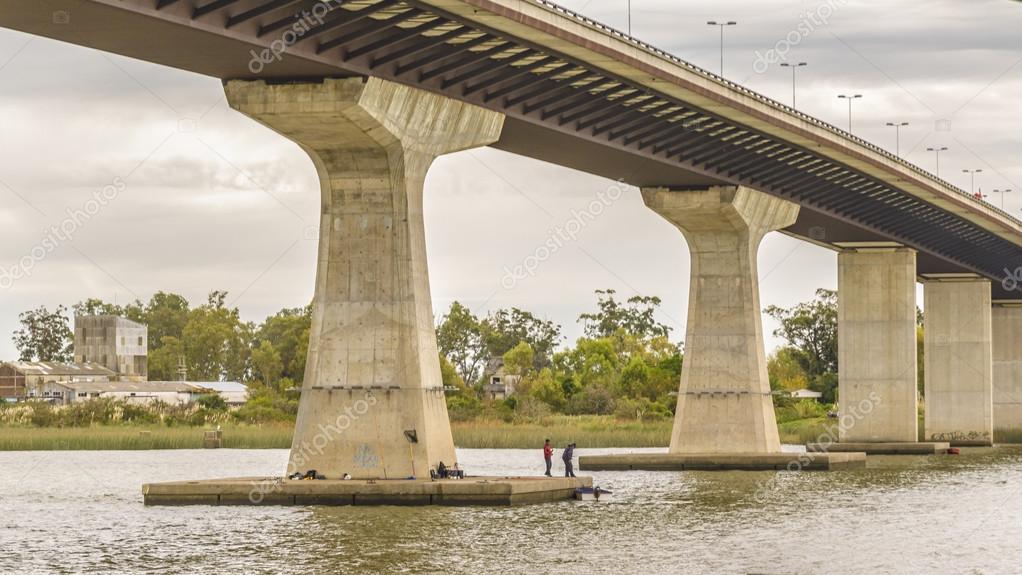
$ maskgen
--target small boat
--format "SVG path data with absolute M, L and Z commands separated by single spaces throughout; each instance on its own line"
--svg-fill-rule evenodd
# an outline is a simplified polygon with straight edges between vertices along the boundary
M 575 489 L 575 499 L 581 501 L 593 500 L 597 501 L 602 498 L 606 498 L 613 493 L 611 491 L 597 487 L 581 487 Z
M 951 455 L 960 455 L 960 449 L 956 447 L 951 447 L 946 450 L 946 454 Z

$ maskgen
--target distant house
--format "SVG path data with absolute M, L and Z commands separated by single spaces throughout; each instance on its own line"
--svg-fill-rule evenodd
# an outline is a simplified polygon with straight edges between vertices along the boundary
M 206 390 L 214 392 L 221 396 L 229 406 L 239 406 L 245 403 L 248 399 L 249 391 L 247 386 L 238 382 L 187 382 L 190 384 Z
M 492 357 L 488 363 L 485 372 L 485 382 L 483 386 L 484 397 L 491 400 L 503 400 L 514 393 L 515 386 L 521 376 L 506 373 L 503 357 Z
M 58 403 L 64 403 L 66 388 L 59 385 L 47 386 L 46 384 L 101 382 L 107 382 L 117 378 L 117 373 L 101 365 L 93 363 L 70 364 L 57 362 L 17 362 L 0 363 L 0 396 L 9 401 L 30 398 L 50 399 Z
M 801 399 L 810 399 L 821 400 L 823 393 L 807 389 L 798 389 L 790 392 L 790 396 L 794 398 Z
M 190 403 L 200 396 L 214 392 L 193 384 L 182 382 L 149 382 L 110 381 L 106 382 L 88 382 L 68 383 L 51 382 L 39 385 L 39 390 L 51 394 L 33 396 L 30 391 L 29 397 L 40 397 L 44 399 L 52 399 L 58 397 L 57 392 L 64 391 L 62 404 L 93 399 L 108 398 L 138 404 L 147 404 L 159 401 L 172 405 L 180 405 Z

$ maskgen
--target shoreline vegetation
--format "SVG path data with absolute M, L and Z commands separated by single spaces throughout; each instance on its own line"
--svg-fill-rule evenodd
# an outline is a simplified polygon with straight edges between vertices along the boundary
M 669 420 L 640 422 L 619 420 L 611 416 L 552 416 L 546 421 L 511 423 L 500 420 L 477 420 L 451 423 L 456 447 L 468 448 L 535 449 L 548 437 L 558 446 L 573 441 L 585 448 L 667 447 L 673 422 Z M 0 427 L 0 451 L 53 450 L 136 450 L 159 449 L 201 449 L 203 432 L 217 426 L 168 426 L 156 424 L 121 424 L 77 427 L 54 427 L 10 426 Z M 293 426 L 288 422 L 260 425 L 222 424 L 224 448 L 245 449 L 290 449 Z M 803 443 L 814 440 L 824 433 L 828 424 L 826 418 L 813 418 L 782 423 L 779 427 L 782 443 Z
M 499 420 L 479 420 L 451 423 L 455 444 L 459 448 L 522 449 L 539 449 L 545 438 L 550 438 L 557 447 L 573 441 L 583 448 L 629 448 L 666 447 L 669 443 L 673 422 L 669 420 L 643 422 L 618 420 L 612 416 L 552 416 L 549 420 L 540 422 L 512 423 Z M 0 451 L 109 450 L 202 449 L 203 432 L 216 426 L 179 426 L 121 424 L 80 427 L 50 427 L 10 426 L 0 427 Z M 235 424 L 222 425 L 224 449 L 287 449 L 291 447 L 293 424 L 281 422 L 261 425 Z M 781 442 L 785 444 L 804 444 L 826 436 L 828 429 L 836 429 L 835 420 L 816 417 L 783 422 L 778 425 Z M 997 430 L 995 443 L 1022 443 L 1022 433 L 1014 430 Z

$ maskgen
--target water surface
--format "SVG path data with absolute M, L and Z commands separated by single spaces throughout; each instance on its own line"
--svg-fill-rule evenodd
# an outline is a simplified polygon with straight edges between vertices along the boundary
M 281 473 L 288 459 L 286 450 L 229 450 L 0 452 L 0 574 L 68 573 L 463 574 L 509 575 L 522 574 L 799 573 L 1022 573 L 1022 448 L 999 448 L 964 450 L 961 456 L 872 458 L 867 470 L 832 472 L 597 472 L 594 482 L 616 492 L 609 501 L 556 503 L 515 508 L 285 507 L 143 507 L 140 485 L 147 482 Z M 459 458 L 471 474 L 504 475 L 542 472 L 540 450 L 459 450 Z M 629 450 L 580 450 L 581 455 Z

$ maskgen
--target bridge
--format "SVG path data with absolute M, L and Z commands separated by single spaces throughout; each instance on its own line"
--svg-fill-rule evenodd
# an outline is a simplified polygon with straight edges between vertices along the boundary
M 777 230 L 838 252 L 840 392 L 842 441 L 851 445 L 916 442 L 916 281 L 925 285 L 926 440 L 990 444 L 994 426 L 1022 427 L 1022 329 L 1022 221 L 876 146 L 580 15 L 542 0 L 11 0 L 0 5 L 0 26 L 223 79 L 230 106 L 297 142 L 312 156 L 323 186 L 323 214 L 310 356 L 292 455 L 292 466 L 336 473 L 357 461 L 360 477 L 406 476 L 454 459 L 433 331 L 422 217 L 422 184 L 432 159 L 444 153 L 486 145 L 636 185 L 647 205 L 681 230 L 693 255 L 686 351 L 671 453 L 771 454 L 780 451 L 765 365 L 755 260 L 762 235 Z M 316 449 L 324 425 L 342 427 L 345 436 Z

